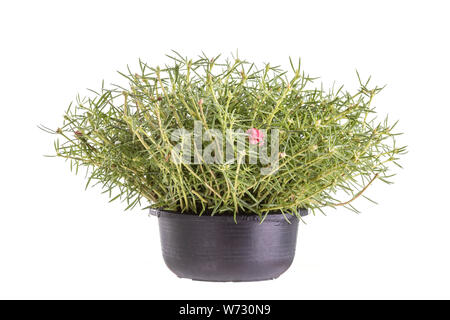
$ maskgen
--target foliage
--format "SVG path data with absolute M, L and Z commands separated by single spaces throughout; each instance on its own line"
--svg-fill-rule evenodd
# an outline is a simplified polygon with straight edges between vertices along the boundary
M 123 74 L 129 82 L 127 87 L 102 88 L 91 97 L 78 99 L 66 112 L 63 125 L 55 131 L 42 127 L 47 131 L 60 136 L 55 142 L 56 156 L 68 159 L 72 168 L 78 173 L 79 167 L 87 167 L 88 183 L 100 183 L 111 198 L 126 200 L 129 209 L 147 198 L 151 207 L 201 214 L 206 213 L 257 214 L 262 217 L 272 211 L 294 214 L 298 208 L 319 209 L 326 206 L 345 206 L 355 210 L 349 202 L 360 196 L 375 179 L 390 183 L 387 163 L 395 163 L 399 154 L 405 153 L 405 148 L 396 146 L 394 128 L 387 120 L 376 122 L 374 109 L 371 105 L 374 96 L 380 92 L 380 87 L 368 88 L 368 82 L 360 82 L 360 89 L 352 94 L 342 89 L 326 91 L 321 88 L 313 88 L 314 79 L 302 72 L 300 66 L 291 62 L 292 72 L 268 64 L 259 69 L 255 64 L 235 58 L 223 61 L 218 57 L 211 59 L 205 56 L 190 60 L 174 53 L 169 66 L 152 68 L 140 60 L 140 72 Z M 225 134 L 227 129 L 260 129 L 279 128 L 280 150 L 279 171 L 271 175 L 261 175 L 261 164 L 250 164 L 245 161 L 248 152 L 233 163 L 215 164 L 197 164 L 175 163 L 169 159 L 174 142 L 170 141 L 170 134 L 177 128 L 193 129 L 194 120 L 202 121 L 204 128 L 218 129 Z M 338 200 L 336 196 L 348 194 L 345 200 Z

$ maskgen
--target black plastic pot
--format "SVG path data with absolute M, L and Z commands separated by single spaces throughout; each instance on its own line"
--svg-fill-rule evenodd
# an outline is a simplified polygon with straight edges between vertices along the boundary
M 160 210 L 151 210 L 151 214 L 158 216 L 163 257 L 168 268 L 179 277 L 205 281 L 254 281 L 274 279 L 278 277 L 289 268 L 294 259 L 297 237 L 298 217 L 273 213 L 268 215 L 263 224 L 255 215 L 238 215 L 236 224 L 232 215 L 199 216 Z M 309 212 L 303 208 L 299 213 L 303 216 Z

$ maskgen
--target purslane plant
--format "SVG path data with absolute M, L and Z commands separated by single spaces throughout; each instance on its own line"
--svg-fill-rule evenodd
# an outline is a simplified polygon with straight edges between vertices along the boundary
M 56 130 L 44 129 L 59 136 L 55 142 L 56 156 L 68 159 L 72 169 L 87 168 L 88 183 L 101 184 L 112 200 L 119 199 L 126 200 L 129 209 L 147 199 L 150 207 L 199 214 L 256 214 L 263 218 L 270 212 L 277 211 L 287 214 L 297 214 L 299 208 L 320 209 L 326 207 L 345 206 L 353 210 L 352 201 L 360 196 L 375 179 L 390 183 L 389 163 L 397 164 L 398 155 L 405 152 L 405 147 L 396 147 L 394 128 L 387 120 L 377 122 L 371 100 L 382 88 L 368 88 L 368 82 L 360 82 L 360 89 L 353 93 L 340 89 L 327 91 L 312 87 L 314 80 L 300 70 L 300 63 L 295 65 L 291 62 L 292 71 L 286 71 L 268 64 L 259 69 L 255 64 L 235 58 L 223 61 L 218 57 L 211 59 L 205 56 L 190 60 L 174 52 L 169 66 L 152 68 L 140 60 L 140 72 L 122 74 L 128 81 L 128 87 L 112 86 L 93 93 L 92 97 L 77 100 L 66 112 L 63 125 Z M 242 132 L 247 137 L 244 152 L 235 144 L 230 147 L 236 160 L 217 163 L 191 163 L 184 161 L 172 161 L 172 153 L 176 144 L 171 137 L 174 131 L 181 129 L 192 132 L 196 123 L 200 123 L 204 131 L 213 129 L 226 136 L 232 130 Z M 260 169 L 266 166 L 265 162 L 250 163 L 251 146 L 266 144 L 270 150 L 269 137 L 272 129 L 278 129 L 277 169 L 270 174 L 264 174 Z M 197 148 L 206 149 L 211 142 L 203 141 Z

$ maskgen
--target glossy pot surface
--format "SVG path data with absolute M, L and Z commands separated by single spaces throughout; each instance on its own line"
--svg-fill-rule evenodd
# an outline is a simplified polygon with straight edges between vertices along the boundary
M 294 216 L 274 213 L 267 216 L 263 223 L 255 215 L 238 215 L 235 222 L 233 216 L 226 215 L 202 216 L 152 209 L 151 214 L 158 216 L 163 257 L 168 268 L 179 277 L 207 281 L 255 281 L 273 279 L 277 278 L 289 268 L 294 258 L 297 240 L 298 218 Z M 307 209 L 298 212 L 303 216 L 307 214 Z

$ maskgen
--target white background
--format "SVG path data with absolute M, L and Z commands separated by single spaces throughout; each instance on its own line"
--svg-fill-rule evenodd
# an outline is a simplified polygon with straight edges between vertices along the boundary
M 0 5 L 0 137 L 1 141 L 0 218 L 0 298 L 173 299 L 287 299 L 450 298 L 450 234 L 448 153 L 450 66 L 448 1 L 113 1 L 3 1 Z M 63 113 L 77 93 L 86 94 L 86 88 L 99 88 L 102 80 L 109 83 L 119 80 L 115 70 L 123 70 L 141 58 L 153 65 L 164 63 L 171 48 L 191 57 L 203 51 L 210 55 L 239 51 L 240 56 L 258 62 L 270 62 L 288 67 L 288 56 L 302 57 L 304 69 L 312 75 L 320 76 L 327 87 L 334 80 L 351 88 L 357 85 L 356 68 L 364 78 L 372 74 L 374 83 L 387 86 L 374 102 L 380 113 L 400 120 L 398 129 L 405 132 L 399 143 L 409 145 L 409 152 L 401 162 L 404 166 L 390 187 L 379 182 L 370 187 L 367 194 L 381 204 L 375 205 L 359 199 L 356 204 L 364 213 L 357 215 L 344 209 L 329 211 L 328 216 L 308 216 L 306 225 L 301 225 L 296 259 L 290 270 L 277 280 L 254 283 L 209 283 L 178 279 L 165 266 L 161 255 L 157 219 L 140 210 L 123 213 L 124 206 L 119 203 L 108 204 L 107 197 L 94 188 L 84 192 L 84 176 L 74 176 L 65 161 L 41 156 L 52 152 L 53 137 L 38 130 L 36 126 L 41 123 L 56 129 L 61 123 Z

